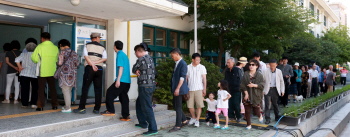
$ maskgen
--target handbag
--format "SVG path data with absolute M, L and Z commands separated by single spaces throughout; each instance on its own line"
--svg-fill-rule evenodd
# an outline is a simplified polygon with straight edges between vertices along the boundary
M 184 101 L 188 101 L 190 98 L 190 92 L 189 92 L 186 94 L 182 95 L 182 100 Z
M 56 71 L 54 75 L 54 78 L 57 79 L 60 77 L 61 72 L 61 68 L 71 56 L 73 50 L 72 49 L 67 59 L 63 61 L 65 62 L 62 63 L 62 65 L 58 65 L 58 69 Z
M 18 70 L 16 73 L 17 78 L 18 76 L 18 81 L 20 81 L 20 75 L 19 77 L 20 74 Z M 14 52 L 13 50 L 12 52 L 15 56 L 17 59 L 17 56 Z

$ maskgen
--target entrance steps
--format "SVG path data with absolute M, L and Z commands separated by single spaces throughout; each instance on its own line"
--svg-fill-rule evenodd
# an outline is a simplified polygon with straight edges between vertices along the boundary
M 92 136 L 96 137 L 103 136 L 134 136 L 139 135 L 148 130 L 149 129 L 145 129 L 137 128 L 134 125 L 138 123 L 136 116 L 136 110 L 130 110 L 131 121 L 120 121 L 119 118 L 122 114 L 118 113 L 114 116 L 93 115 L 89 117 L 69 120 L 48 124 L 45 124 L 18 129 L 0 132 L 0 137 L 29 137 L 27 136 L 42 137 L 54 136 L 63 137 L 83 137 Z M 161 129 L 170 127 L 175 125 L 176 115 L 175 111 L 167 110 L 167 105 L 163 105 L 157 104 L 154 109 L 158 130 Z M 35 120 L 46 120 L 36 118 Z M 83 114 L 74 114 L 77 115 L 85 115 Z M 117 113 L 120 109 L 116 109 Z M 42 114 L 45 115 L 51 115 L 49 114 Z M 52 117 L 53 120 L 56 117 Z M 71 117 L 73 115 L 68 115 Z

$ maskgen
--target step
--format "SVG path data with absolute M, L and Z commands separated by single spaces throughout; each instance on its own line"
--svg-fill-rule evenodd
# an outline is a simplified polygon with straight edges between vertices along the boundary
M 127 121 L 113 120 L 104 122 L 91 125 L 88 125 L 74 128 L 63 130 L 58 131 L 44 134 L 40 134 L 40 135 L 36 137 L 40 137 L 57 136 L 62 137 L 78 137 L 95 136 L 102 135 L 100 136 L 105 136 L 105 134 L 110 134 L 108 133 L 127 131 L 125 130 L 133 129 L 137 130 L 139 129 L 133 126 L 138 123 L 136 116 L 134 116 L 130 118 L 133 120 L 131 121 L 125 122 Z M 161 122 L 165 120 L 167 121 L 175 117 L 176 113 L 175 111 L 166 110 L 166 111 L 155 112 L 155 117 L 157 122 Z M 175 122 L 174 120 L 173 123 Z
M 18 129 L 6 131 L 4 132 L 0 132 L 0 137 L 6 137 L 19 136 L 17 137 L 23 136 L 27 137 L 28 136 L 38 136 L 38 135 L 52 132 L 65 130 L 88 125 L 91 125 L 108 121 L 115 120 L 119 120 L 120 114 L 121 113 L 117 113 L 116 116 L 112 117 L 107 117 L 100 115 L 94 116 L 90 116 L 85 118 L 81 118 L 73 120 L 70 120 L 48 124 L 37 126 L 29 126 L 25 128 Z M 155 108 L 152 110 L 155 112 L 159 112 L 167 110 L 167 105 L 165 105 L 157 104 Z M 130 110 L 130 116 L 132 117 L 136 115 L 136 110 Z M 67 116 L 70 116 L 74 118 L 75 115 L 81 116 L 82 114 L 71 114 Z M 59 114 L 62 112 L 56 112 L 58 113 L 54 115 L 59 115 L 61 116 L 65 114 Z M 35 119 L 36 121 L 40 121 L 40 117 L 39 119 Z M 6 121 L 7 122 L 11 122 L 11 118 L 10 120 Z M 34 117 L 38 117 L 38 114 L 37 116 Z M 56 121 L 58 121 L 57 118 Z M 46 114 L 49 115 L 51 114 Z

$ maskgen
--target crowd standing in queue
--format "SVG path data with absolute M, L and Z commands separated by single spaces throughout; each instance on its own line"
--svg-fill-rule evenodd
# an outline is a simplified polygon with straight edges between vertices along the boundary
M 175 132 L 188 125 L 200 126 L 200 118 L 203 108 L 207 105 L 205 125 L 210 126 L 212 121 L 214 128 L 224 130 L 229 129 L 228 123 L 229 119 L 239 122 L 243 119 L 248 122 L 246 129 L 251 129 L 251 113 L 257 116 L 262 124 L 265 115 L 265 124 L 271 123 L 270 110 L 272 106 L 276 121 L 281 117 L 278 105 L 288 107 L 288 103 L 296 103 L 297 95 L 304 99 L 334 91 L 336 74 L 337 70 L 330 64 L 329 69 L 319 67 L 315 61 L 311 61 L 311 65 L 301 65 L 296 61 L 293 68 L 288 62 L 288 57 L 284 57 L 280 60 L 272 59 L 266 64 L 260 60 L 260 54 L 256 51 L 250 61 L 245 57 L 240 57 L 238 61 L 233 57 L 227 58 L 227 68 L 224 72 L 225 78 L 218 83 L 218 90 L 216 95 L 211 90 L 207 95 L 207 71 L 204 65 L 200 64 L 201 55 L 197 53 L 192 54 L 192 63 L 188 65 L 182 58 L 180 49 L 174 48 L 170 52 L 175 64 L 171 79 L 171 92 L 173 96 L 173 106 L 176 113 L 176 125 L 168 131 Z M 17 98 L 21 98 L 22 108 L 30 107 L 42 112 L 45 105 L 45 86 L 49 85 L 52 109 L 56 110 L 58 106 L 55 82 L 57 78 L 64 97 L 65 105 L 61 112 L 86 114 L 85 106 L 90 84 L 94 83 L 95 99 L 95 105 L 93 113 L 108 116 L 115 116 L 114 100 L 118 97 L 122 107 L 120 121 L 130 121 L 129 98 L 128 94 L 131 82 L 130 72 L 130 62 L 128 57 L 123 51 L 123 43 L 115 40 L 114 49 L 117 55 L 116 62 L 116 80 L 107 90 L 106 99 L 106 111 L 100 112 L 102 93 L 102 65 L 107 59 L 106 48 L 100 43 L 101 33 L 91 33 L 91 42 L 86 44 L 83 52 L 85 69 L 83 79 L 83 84 L 80 104 L 78 109 L 71 110 L 72 89 L 77 86 L 77 68 L 79 61 L 77 53 L 72 49 L 69 41 L 65 39 L 60 40 L 57 46 L 52 43 L 50 34 L 44 31 L 41 35 L 41 44 L 32 38 L 28 38 L 25 43 L 25 49 L 22 53 L 20 44 L 17 39 L 3 45 L 4 52 L 0 54 L 0 91 L 5 91 L 5 99 L 1 103 L 10 103 L 10 98 L 14 99 L 14 104 L 20 103 Z M 141 128 L 149 128 L 143 135 L 152 135 L 157 134 L 158 130 L 152 106 L 152 96 L 156 86 L 156 72 L 153 58 L 148 55 L 150 49 L 146 43 L 141 43 L 133 48 L 138 61 L 132 66 L 131 72 L 137 75 L 139 95 L 136 101 L 136 115 L 139 123 L 134 126 Z M 345 67 L 340 70 L 341 84 L 345 85 L 348 71 Z M 191 117 L 188 121 L 182 108 L 182 101 L 186 101 Z M 219 117 L 222 113 L 225 118 L 225 125 L 220 127 Z M 11 91 L 14 91 L 14 97 L 12 97 Z M 11 87 L 14 82 L 14 89 Z

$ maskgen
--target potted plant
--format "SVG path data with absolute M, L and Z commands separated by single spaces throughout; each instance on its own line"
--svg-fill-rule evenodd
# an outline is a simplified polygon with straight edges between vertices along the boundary
M 299 113 L 301 116 L 301 122 L 305 120 L 306 118 L 307 111 L 304 111 L 304 104 L 302 104 L 298 107 L 299 109 Z

